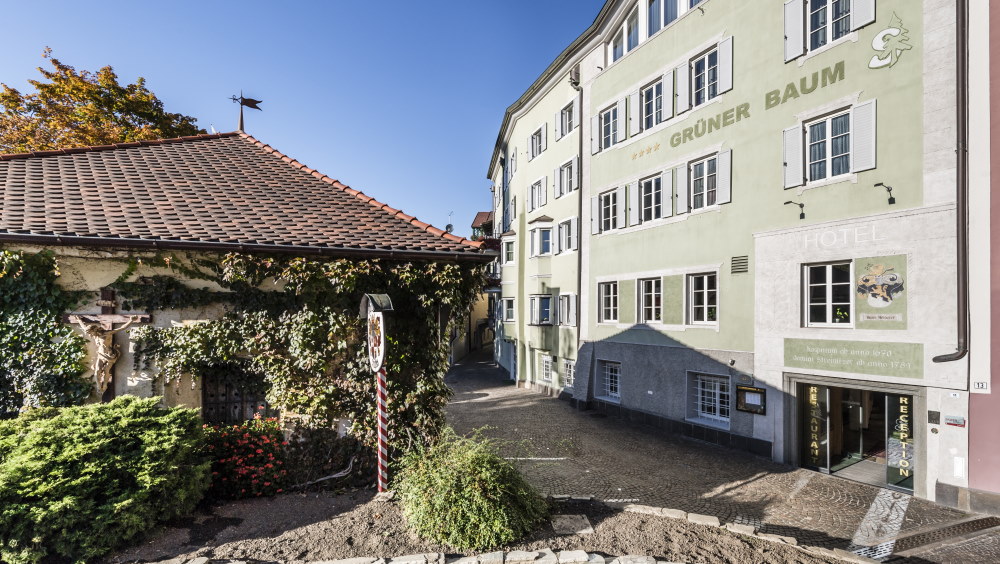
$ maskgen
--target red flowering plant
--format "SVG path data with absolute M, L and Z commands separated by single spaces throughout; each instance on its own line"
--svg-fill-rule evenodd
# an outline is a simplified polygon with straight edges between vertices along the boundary
M 207 448 L 212 461 L 212 483 L 208 495 L 217 499 L 236 499 L 250 497 L 270 496 L 282 493 L 287 481 L 285 441 L 277 418 L 266 418 L 257 413 L 254 419 L 231 425 L 204 425 L 208 441 Z

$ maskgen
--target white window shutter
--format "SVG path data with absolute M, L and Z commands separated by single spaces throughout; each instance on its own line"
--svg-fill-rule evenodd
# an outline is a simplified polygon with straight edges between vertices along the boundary
M 785 63 L 803 55 L 805 50 L 805 15 L 804 0 L 787 0 L 784 5 L 784 51 Z
M 564 189 L 562 185 L 561 179 L 560 168 L 556 167 L 553 172 L 553 189 L 554 197 L 558 199 L 564 194 Z
M 571 179 L 571 189 L 574 190 L 578 189 L 580 186 L 580 156 L 575 156 L 572 162 Z
M 663 94 L 662 100 L 663 102 L 662 114 L 664 120 L 669 119 L 674 116 L 674 73 L 672 69 L 666 72 L 662 78 Z
M 526 146 L 527 148 L 527 155 L 529 163 L 534 157 L 534 149 L 532 141 L 532 135 L 528 135 Z
M 569 324 L 573 326 L 577 325 L 577 318 L 578 298 L 576 294 L 572 294 L 569 298 L 569 312 L 568 316 Z
M 561 120 L 562 112 L 558 110 L 555 114 L 554 125 L 554 130 L 555 140 L 557 141 L 562 138 L 564 134 L 562 130 L 562 118 Z
M 733 86 L 733 37 L 730 36 L 723 39 L 718 46 L 718 93 L 721 94 L 730 91 Z
M 732 182 L 732 150 L 718 153 L 717 195 L 716 200 L 716 204 L 726 204 L 731 202 Z
M 875 21 L 876 13 L 875 4 L 875 0 L 851 0 L 850 13 L 852 31 L 857 30 Z
M 530 320 L 531 324 L 537 324 L 539 320 L 539 315 L 538 317 L 539 310 L 539 306 L 537 297 L 530 297 Z
M 690 109 L 690 80 L 689 76 L 690 70 L 690 64 L 686 62 L 675 69 L 676 85 L 676 96 L 677 106 L 676 113 L 680 114 Z
M 530 252 L 530 256 L 534 257 L 538 255 L 540 250 L 539 245 L 539 233 L 537 229 L 530 231 L 530 245 L 531 247 Z
M 600 220 L 600 205 L 599 198 L 595 196 L 591 198 L 591 234 L 599 234 L 601 225 Z
M 582 118 L 580 100 L 577 95 L 573 100 L 572 107 L 572 124 L 573 128 L 579 127 L 582 122 Z M 563 133 L 568 134 L 569 130 Z
M 535 210 L 535 204 L 537 196 L 536 195 L 533 187 L 529 187 L 529 199 L 528 212 Z
M 686 164 L 675 168 L 677 203 L 676 215 L 689 212 L 688 203 L 688 168 Z
M 851 172 L 858 172 L 876 168 L 876 99 L 857 104 L 851 111 Z
M 591 146 L 592 154 L 598 153 L 601 149 L 600 144 L 601 140 L 600 131 L 600 118 L 599 115 L 593 117 L 591 121 Z
M 642 124 L 640 106 L 640 95 L 638 89 L 629 94 L 628 122 L 629 124 L 629 137 L 640 134 Z
M 626 121 L 627 102 L 625 97 L 617 101 L 617 115 L 618 117 L 614 134 L 616 143 L 623 142 L 626 136 L 625 119 Z
M 555 241 L 553 244 L 554 250 L 554 254 L 559 254 L 562 250 L 561 243 L 562 245 L 562 235 L 564 228 L 563 224 L 558 224 L 556 229 L 555 236 Z
M 540 152 L 544 152 L 547 148 L 547 124 L 543 124 L 541 128 L 541 145 Z
M 579 239 L 580 235 L 579 228 L 579 217 L 573 217 L 570 222 L 570 233 L 569 237 L 571 250 L 577 250 L 579 246 Z
M 626 216 L 627 201 L 626 186 L 622 185 L 616 189 L 616 193 L 617 213 L 616 228 L 623 228 L 626 224 L 627 214 Z
M 673 183 L 674 171 L 671 169 L 666 171 L 662 174 L 661 181 L 661 198 L 663 217 L 670 217 L 673 213 Z
M 547 178 L 544 176 L 540 183 L 540 205 L 547 205 L 547 199 L 548 187 Z
M 634 182 L 628 185 L 628 194 L 629 210 L 628 214 L 629 218 L 629 225 L 636 225 L 639 223 L 640 213 L 640 197 L 639 182 Z
M 804 166 L 803 131 L 801 125 L 783 130 L 784 188 L 790 188 L 800 186 L 804 184 Z

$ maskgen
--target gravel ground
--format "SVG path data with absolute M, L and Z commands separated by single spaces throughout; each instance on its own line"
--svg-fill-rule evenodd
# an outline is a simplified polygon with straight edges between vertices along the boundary
M 394 556 L 417 553 L 440 552 L 450 554 L 468 554 L 448 547 L 421 541 L 407 531 L 397 503 L 374 501 L 371 490 L 337 495 L 328 493 L 290 494 L 268 499 L 246 500 L 210 508 L 192 518 L 176 523 L 152 536 L 148 541 L 112 555 L 106 562 L 119 563 L 164 560 L 177 557 L 277 561 L 312 561 L 367 556 Z M 582 550 L 610 555 L 637 554 L 655 556 L 658 560 L 741 564 L 758 563 L 800 563 L 807 564 L 837 562 L 808 554 L 793 547 L 734 534 L 719 528 L 697 525 L 674 519 L 623 512 L 599 503 L 573 502 L 553 505 L 553 514 L 586 514 L 595 530 L 593 534 L 559 536 L 547 524 L 519 543 L 503 548 L 507 550 Z

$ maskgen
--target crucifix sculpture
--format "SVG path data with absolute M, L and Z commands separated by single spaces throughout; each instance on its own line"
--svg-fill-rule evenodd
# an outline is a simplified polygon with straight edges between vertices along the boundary
M 96 349 L 92 367 L 95 388 L 105 401 L 114 397 L 114 391 L 107 390 L 114 379 L 113 368 L 121 353 L 120 348 L 114 341 L 114 335 L 137 323 L 151 323 L 151 316 L 147 314 L 135 315 L 123 315 L 115 312 L 116 306 L 115 291 L 105 287 L 101 292 L 101 298 L 97 303 L 101 308 L 101 314 L 88 314 L 78 313 L 64 315 L 64 321 L 78 325 L 95 345 Z

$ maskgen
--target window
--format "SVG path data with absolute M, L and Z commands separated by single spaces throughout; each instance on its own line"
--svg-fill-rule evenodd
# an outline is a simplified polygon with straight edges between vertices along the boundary
M 718 299 L 717 276 L 714 272 L 710 274 L 697 274 L 688 276 L 689 294 L 689 323 L 694 324 L 713 324 L 718 322 Z
M 612 62 L 619 60 L 626 53 L 631 51 L 637 47 L 639 43 L 639 29 L 638 10 L 636 7 L 629 15 L 626 19 L 616 31 L 610 44 L 611 58 Z
M 617 190 L 613 190 L 599 195 L 600 205 L 600 221 L 601 231 L 615 230 L 618 226 L 618 195 Z
M 617 322 L 618 318 L 618 282 L 608 282 L 599 284 L 599 322 Z
M 557 178 L 558 186 L 557 197 L 568 193 L 577 188 L 575 181 L 575 159 L 564 164 L 559 168 Z
M 559 325 L 574 326 L 576 325 L 576 319 L 577 299 L 575 294 L 563 294 L 559 296 L 558 309 Z
M 529 304 L 531 311 L 531 324 L 536 325 L 552 325 L 551 311 L 552 299 L 550 295 L 534 295 L 529 298 Z
M 848 34 L 851 30 L 850 13 L 851 0 L 808 0 L 808 42 L 810 50 L 817 49 Z
M 694 163 L 691 167 L 691 209 L 697 209 L 710 206 L 716 204 L 717 188 L 717 157 L 714 156 Z
M 678 16 L 678 11 L 677 0 L 664 0 L 663 17 L 663 25 L 666 26 L 676 20 Z
M 850 173 L 850 113 L 847 112 L 806 124 L 808 166 L 808 181 L 815 181 Z
M 620 399 L 620 386 L 621 364 L 617 362 L 601 361 L 602 389 L 604 396 L 615 400 Z
M 564 385 L 570 387 L 574 386 L 575 376 L 575 362 L 570 359 L 564 359 L 563 364 L 563 381 Z
M 600 118 L 601 149 L 606 149 L 614 145 L 618 137 L 618 107 L 615 105 L 602 112 Z
M 547 182 L 542 178 L 531 185 L 530 189 L 529 212 L 543 206 L 547 203 Z
M 730 409 L 731 401 L 729 377 L 694 374 L 694 414 L 698 417 L 728 423 L 730 418 Z
M 551 382 L 552 378 L 553 370 L 552 371 L 553 358 L 548 355 L 540 355 L 541 373 L 542 380 L 546 382 Z
M 657 32 L 661 27 L 662 22 L 661 17 L 661 0 L 648 0 L 647 12 L 648 30 L 648 36 L 651 36 Z M 668 3 L 676 0 L 667 0 Z
M 639 42 L 638 10 L 633 10 L 633 11 L 626 20 L 627 42 L 627 47 L 628 51 L 631 51 L 637 47 Z
M 551 254 L 552 250 L 552 228 L 539 228 L 531 231 L 531 257 Z
M 663 100 L 662 92 L 663 88 L 662 81 L 657 82 L 643 89 L 641 94 L 642 125 L 644 130 L 650 129 L 663 121 Z
M 561 110 L 560 115 L 560 124 L 559 124 L 561 135 L 565 135 L 573 129 L 575 117 L 573 110 L 573 104 L 571 103 Z
M 505 264 L 512 264 L 515 259 L 515 248 L 514 241 L 505 241 L 503 245 L 504 249 L 503 262 Z
M 612 44 L 612 61 L 616 61 L 621 58 L 624 54 L 623 31 L 619 30 L 614 37 Z
M 690 8 L 694 8 L 701 0 L 690 0 L 689 6 Z
M 716 97 L 719 93 L 718 82 L 719 77 L 718 60 L 718 50 L 714 49 L 692 61 L 692 71 L 693 81 L 692 85 L 693 101 L 694 106 L 700 105 Z
M 540 129 L 532 134 L 530 138 L 530 149 L 532 158 L 536 157 L 541 154 L 544 149 L 543 144 L 543 134 L 542 129 Z
M 559 241 L 558 246 L 559 252 L 563 252 L 577 249 L 577 243 L 573 220 L 568 220 L 558 224 L 558 235 Z
M 662 197 L 661 178 L 658 176 L 641 181 L 640 186 L 640 194 L 641 222 L 649 221 L 663 217 L 662 204 Z
M 660 322 L 662 319 L 661 313 L 662 309 L 662 290 L 661 286 L 662 282 L 660 278 L 639 279 L 639 317 L 638 321 L 641 323 Z
M 851 322 L 852 302 L 852 287 L 851 262 L 843 262 L 829 264 L 805 266 L 805 301 L 807 305 L 806 326 L 819 326 L 836 325 L 849 326 Z
M 511 322 L 515 321 L 515 315 L 514 298 L 504 298 L 500 300 L 501 314 L 501 319 L 505 322 Z

